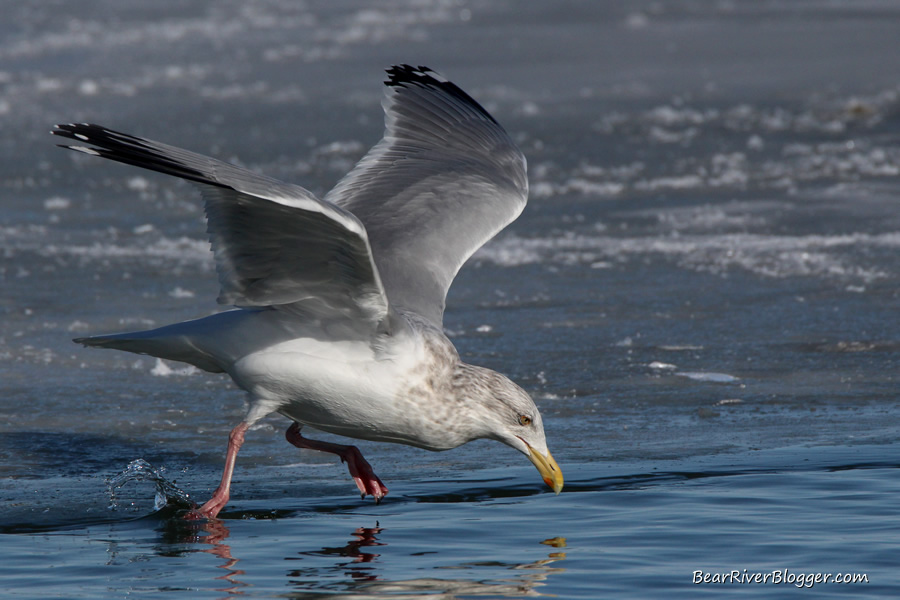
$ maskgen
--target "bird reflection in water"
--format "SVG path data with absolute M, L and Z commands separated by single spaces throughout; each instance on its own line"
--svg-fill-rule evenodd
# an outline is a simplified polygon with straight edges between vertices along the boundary
M 217 588 L 217 591 L 227 594 L 226 599 L 244 594 L 242 588 L 251 585 L 239 580 L 237 576 L 244 575 L 246 571 L 236 568 L 239 559 L 232 555 L 231 545 L 224 543 L 230 535 L 230 531 L 223 521 L 216 519 L 212 519 L 205 521 L 180 521 L 179 525 L 186 528 L 191 532 L 188 541 L 199 544 L 207 544 L 209 548 L 200 548 L 201 551 L 214 555 L 224 561 L 216 566 L 227 573 L 215 578 L 227 581 L 230 587 Z
M 363 551 L 362 548 L 387 545 L 376 538 L 383 530 L 376 521 L 376 526 L 372 528 L 360 527 L 353 531 L 351 540 L 343 546 L 335 547 L 324 547 L 320 550 L 299 553 L 299 557 L 291 557 L 292 560 L 303 560 L 303 557 L 326 557 L 333 556 L 351 559 L 339 562 L 331 569 L 343 569 L 347 575 L 351 577 L 353 582 L 361 582 L 376 581 L 378 577 L 370 566 L 363 566 L 364 563 L 370 563 L 376 560 L 381 554 Z M 307 578 L 310 574 L 310 569 L 294 569 L 287 574 L 292 578 Z M 293 582 L 305 586 L 305 582 L 295 581 Z
M 387 580 L 376 574 L 377 565 L 364 563 L 377 563 L 381 554 L 361 550 L 366 547 L 388 546 L 376 536 L 386 530 L 377 524 L 375 528 L 358 528 L 353 532 L 351 541 L 341 547 L 325 547 L 318 551 L 303 552 L 294 560 L 303 560 L 303 556 L 314 557 L 337 556 L 352 559 L 340 562 L 329 569 L 343 569 L 352 580 L 344 583 L 346 591 L 370 597 L 394 597 L 399 594 L 404 598 L 428 597 L 433 598 L 436 593 L 452 599 L 458 595 L 529 596 L 543 596 L 537 589 L 551 574 L 565 572 L 563 568 L 548 566 L 553 563 L 565 559 L 565 553 L 559 551 L 549 552 L 548 558 L 526 563 L 493 561 L 489 564 L 475 563 L 464 563 L 453 568 L 465 570 L 471 569 L 496 568 L 518 571 L 511 577 L 493 580 L 482 578 L 478 580 L 467 579 L 423 578 L 404 580 Z M 305 592 L 321 591 L 321 569 L 295 569 L 289 573 L 296 590 Z M 557 537 L 540 542 L 557 549 L 566 547 L 565 538 Z
M 336 562 L 326 566 L 319 564 L 289 570 L 287 574 L 291 585 L 297 592 L 322 592 L 325 580 L 330 593 L 337 587 L 356 594 L 362 593 L 367 596 L 388 598 L 400 595 L 405 598 L 442 594 L 449 598 L 472 595 L 483 595 L 517 597 L 526 596 L 543 596 L 539 589 L 551 575 L 564 572 L 564 568 L 550 566 L 565 558 L 566 538 L 558 537 L 539 542 L 554 549 L 544 559 L 523 563 L 499 561 L 459 563 L 451 568 L 456 571 L 476 571 L 478 577 L 442 578 L 420 578 L 404 580 L 386 580 L 379 573 L 378 562 L 384 560 L 383 553 L 373 552 L 371 548 L 388 546 L 378 538 L 386 530 L 376 522 L 375 527 L 359 527 L 352 531 L 350 540 L 342 546 L 325 546 L 318 550 L 304 551 L 285 558 L 295 561 L 334 557 Z M 222 520 L 212 519 L 206 522 L 193 522 L 191 541 L 210 546 L 202 550 L 223 560 L 218 567 L 225 570 L 226 574 L 216 578 L 227 581 L 230 586 L 218 589 L 228 598 L 240 596 L 248 584 L 237 579 L 246 572 L 236 568 L 240 560 L 232 555 L 231 548 L 226 542 L 231 532 Z M 498 569 L 512 573 L 509 577 L 493 578 L 485 572 L 486 568 L 494 575 Z M 334 579 L 336 570 L 350 579 L 338 583 Z

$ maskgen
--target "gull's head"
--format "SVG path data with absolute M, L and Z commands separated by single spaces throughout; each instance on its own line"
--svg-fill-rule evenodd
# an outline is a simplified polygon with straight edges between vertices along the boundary
M 468 381 L 463 387 L 468 390 L 467 399 L 477 404 L 479 409 L 477 417 L 485 428 L 480 436 L 498 440 L 522 452 L 537 468 L 544 482 L 557 494 L 561 491 L 564 481 L 562 473 L 547 446 L 541 415 L 531 397 L 520 387 L 503 375 L 493 371 L 464 364 Z

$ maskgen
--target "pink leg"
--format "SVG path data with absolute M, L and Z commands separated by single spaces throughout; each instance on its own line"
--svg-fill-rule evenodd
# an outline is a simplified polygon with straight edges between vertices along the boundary
M 190 513 L 189 518 L 205 517 L 210 519 L 215 518 L 228 502 L 230 495 L 230 486 L 237 454 L 244 441 L 244 436 L 249 426 L 247 422 L 242 422 L 231 431 L 228 444 L 224 472 L 220 483 L 210 500 Z
M 361 493 L 363 499 L 367 494 L 372 495 L 377 503 L 388 493 L 388 489 L 374 473 L 370 465 L 355 446 L 340 445 L 327 442 L 317 441 L 302 437 L 301 432 L 301 425 L 296 422 L 289 427 L 286 433 L 286 440 L 300 449 L 309 449 L 326 452 L 338 455 L 342 461 L 347 463 L 349 471 Z

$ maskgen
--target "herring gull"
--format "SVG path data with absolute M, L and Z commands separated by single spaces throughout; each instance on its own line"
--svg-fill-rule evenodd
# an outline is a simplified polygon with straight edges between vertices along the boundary
M 537 468 L 546 484 L 558 494 L 564 484 L 561 471 L 547 448 L 541 416 L 530 395 L 502 374 L 463 362 L 442 328 L 446 293 L 459 268 L 480 247 L 519 215 L 527 202 L 526 159 L 497 121 L 462 89 L 429 68 L 398 65 L 386 70 L 384 136 L 322 200 L 303 188 L 179 148 L 91 124 L 60 124 L 51 133 L 78 142 L 64 147 L 189 180 L 200 187 L 220 288 L 218 302 L 235 308 L 209 316 L 150 330 L 75 339 L 85 346 L 111 348 L 188 363 L 206 371 L 227 373 L 251 398 L 249 412 L 230 433 L 223 476 L 211 499 L 195 510 L 194 515 L 213 519 L 228 502 L 236 456 L 249 426 L 276 411 L 293 421 L 285 436 L 294 446 L 337 454 L 346 464 L 362 495 L 381 500 L 388 491 L 356 447 L 309 439 L 300 434 L 304 425 L 350 438 L 405 444 L 433 451 L 448 450 L 479 438 L 495 439 L 524 453 Z

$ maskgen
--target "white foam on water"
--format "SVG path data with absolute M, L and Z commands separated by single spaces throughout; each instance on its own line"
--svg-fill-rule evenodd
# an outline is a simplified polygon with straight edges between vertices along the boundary
M 900 87 L 886 90 L 865 98 L 825 99 L 813 98 L 803 106 L 758 106 L 744 104 L 723 108 L 690 106 L 683 102 L 658 106 L 644 111 L 612 112 L 603 116 L 592 127 L 598 135 L 613 139 L 597 141 L 601 146 L 624 139 L 648 149 L 657 146 L 680 146 L 685 149 L 674 158 L 668 149 L 648 168 L 633 173 L 625 169 L 576 166 L 567 173 L 532 172 L 537 197 L 546 198 L 558 194 L 574 194 L 601 199 L 630 191 L 649 193 L 682 190 L 759 188 L 763 189 L 794 190 L 814 182 L 853 181 L 863 178 L 891 178 L 900 174 L 900 150 L 884 136 L 874 137 L 867 132 L 895 112 L 900 97 Z
M 133 191 L 143 192 L 148 190 L 150 186 L 150 181 L 146 178 L 142 176 L 136 175 L 137 176 L 132 176 L 127 179 L 126 184 L 127 188 Z
M 0 56 L 8 59 L 42 55 L 51 52 L 61 52 L 90 47 L 115 48 L 119 47 L 164 44 L 169 44 L 192 37 L 222 40 L 227 40 L 247 29 L 248 25 L 244 19 L 225 19 L 193 18 L 176 20 L 144 21 L 133 25 L 121 23 L 115 28 L 108 27 L 104 20 L 72 19 L 65 31 L 52 31 L 22 38 L 0 46 Z
M 531 264 L 590 265 L 605 261 L 618 262 L 650 255 L 658 255 L 672 259 L 680 266 L 694 270 L 722 274 L 737 267 L 762 276 L 776 278 L 803 276 L 858 280 L 866 282 L 900 275 L 895 272 L 860 263 L 855 256 L 865 249 L 900 249 L 900 231 L 879 234 L 859 233 L 828 235 L 772 235 L 745 233 L 701 234 L 671 236 L 621 237 L 568 233 L 560 236 L 526 238 L 515 235 L 506 235 L 484 247 L 475 254 L 476 259 L 510 267 Z
M 66 329 L 69 332 L 84 332 L 89 330 L 90 328 L 89 324 L 85 322 L 79 320 L 75 320 L 68 325 Z
M 0 226 L 0 241 L 4 246 L 17 248 L 30 241 L 45 238 L 49 230 L 47 226 L 43 225 L 32 225 Z
M 637 181 L 634 185 L 635 189 L 642 191 L 675 190 L 694 189 L 705 186 L 705 181 L 701 176 L 694 174 L 686 174 L 686 175 L 662 177 L 646 180 Z
M 58 196 L 54 196 L 43 201 L 44 210 L 53 211 L 65 210 L 71 207 L 71 201 L 70 199 Z
M 184 237 L 174 238 L 163 237 L 147 244 L 139 243 L 129 244 L 123 241 L 109 242 L 95 242 L 91 244 L 49 244 L 34 248 L 41 254 L 47 256 L 74 256 L 100 260 L 105 259 L 127 259 L 136 258 L 167 259 L 181 263 L 192 263 L 211 267 L 213 260 L 208 241 Z
M 664 105 L 653 108 L 644 114 L 645 119 L 653 123 L 664 126 L 691 125 L 700 125 L 720 118 L 720 111 L 715 109 L 699 109 L 683 106 L 676 107 L 669 105 Z
M 134 234 L 141 235 L 153 232 L 155 229 L 154 225 L 147 223 L 135 227 L 131 230 Z
M 179 368 L 171 368 L 166 362 L 161 359 L 157 358 L 155 363 L 150 372 L 152 375 L 160 377 L 183 376 L 188 376 L 196 374 L 200 372 L 196 367 L 189 365 Z
M 751 227 L 766 225 L 767 219 L 758 212 L 770 206 L 758 203 L 754 206 L 738 203 L 729 203 L 725 205 L 707 205 L 692 207 L 668 209 L 662 212 L 658 211 L 634 212 L 635 215 L 652 217 L 656 219 L 670 231 L 682 233 L 721 232 L 737 229 L 745 230 Z
M 677 366 L 673 364 L 658 361 L 654 361 L 650 363 L 649 362 L 648 367 L 652 369 L 661 371 L 666 370 L 673 370 L 677 369 Z
M 709 372 L 676 372 L 675 375 L 696 381 L 718 383 L 732 383 L 738 381 L 739 378 L 725 373 Z
M 682 160 L 664 163 L 656 167 L 668 171 L 648 176 L 645 170 L 634 172 L 625 165 L 608 169 L 576 167 L 568 173 L 556 174 L 533 175 L 532 198 L 550 198 L 560 195 L 574 195 L 602 199 L 630 192 L 653 193 L 684 190 L 725 189 L 744 190 L 751 186 L 755 189 L 794 190 L 817 183 L 852 182 L 865 178 L 893 178 L 900 174 L 900 150 L 894 147 L 874 145 L 870 142 L 849 142 L 812 144 L 792 142 L 782 145 L 780 154 L 738 151 L 705 155 L 698 154 Z

